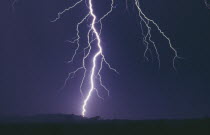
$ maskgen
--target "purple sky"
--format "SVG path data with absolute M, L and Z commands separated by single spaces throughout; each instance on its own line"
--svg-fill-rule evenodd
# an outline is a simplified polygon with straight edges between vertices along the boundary
M 158 68 L 157 60 L 146 62 L 143 57 L 144 47 L 142 40 L 137 11 L 133 7 L 133 3 L 129 3 L 129 10 L 125 11 L 125 3 L 118 0 L 115 8 L 113 12 L 104 23 L 104 28 L 101 36 L 105 54 L 108 61 L 120 72 L 119 76 L 105 68 L 102 73 L 104 82 L 110 90 L 110 96 L 108 97 L 103 89 L 99 89 L 105 100 L 99 100 L 94 93 L 88 105 L 87 116 L 89 117 L 97 115 L 108 118 L 146 119 L 206 117 L 210 115 L 210 66 L 209 61 L 210 55 L 209 50 L 210 36 L 210 12 L 202 1 L 193 1 L 143 0 L 141 6 L 144 11 L 150 18 L 154 19 L 171 39 L 180 56 L 185 59 L 176 61 L 177 72 L 173 71 L 171 60 L 172 55 L 166 41 L 159 36 L 154 30 L 153 34 L 154 38 L 160 51 L 161 65 L 160 71 Z M 55 18 L 58 12 L 72 4 L 75 0 L 70 1 L 60 0 L 19 0 L 15 5 L 15 10 L 12 10 L 10 1 L 1 1 L 0 42 L 0 115 L 25 115 L 41 113 L 54 113 L 81 114 L 82 99 L 79 90 L 79 85 L 83 74 L 79 73 L 70 81 L 62 91 L 58 90 L 62 85 L 68 73 L 75 69 L 80 61 L 75 61 L 72 65 L 64 63 L 73 55 L 74 47 L 64 41 L 76 36 L 75 30 L 76 24 L 87 12 L 84 5 L 76 8 L 70 12 L 63 15 L 61 20 L 55 23 L 49 22 Z M 109 1 L 99 2 L 95 2 L 97 14 L 100 17 L 109 7 Z M 85 25 L 80 30 L 86 32 Z M 80 41 L 85 44 L 85 37 Z

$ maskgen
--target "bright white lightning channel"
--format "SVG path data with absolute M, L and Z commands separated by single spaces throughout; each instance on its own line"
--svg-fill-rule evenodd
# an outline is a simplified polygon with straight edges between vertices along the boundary
M 103 67 L 103 64 L 106 64 L 108 67 L 110 69 L 117 73 L 118 73 L 115 69 L 111 67 L 109 63 L 107 62 L 103 53 L 103 48 L 102 48 L 100 35 L 102 31 L 102 20 L 106 18 L 112 11 L 114 7 L 114 4 L 115 0 L 110 0 L 111 4 L 110 6 L 110 10 L 103 16 L 101 18 L 97 19 L 98 18 L 95 13 L 94 9 L 93 0 L 79 0 L 78 2 L 58 13 L 57 18 L 56 18 L 51 22 L 55 22 L 61 18 L 62 14 L 74 8 L 78 5 L 82 3 L 86 4 L 87 7 L 89 12 L 87 13 L 85 17 L 81 19 L 81 21 L 77 23 L 76 32 L 77 30 L 77 38 L 72 41 L 68 41 L 68 42 L 77 44 L 77 46 L 71 59 L 69 63 L 73 62 L 76 55 L 80 47 L 80 33 L 79 28 L 81 24 L 82 24 L 90 18 L 92 19 L 90 24 L 89 30 L 87 34 L 87 43 L 88 43 L 87 47 L 83 48 L 84 55 L 83 56 L 82 62 L 82 66 L 77 68 L 75 71 L 69 73 L 67 78 L 66 79 L 63 87 L 64 87 L 69 79 L 74 77 L 74 76 L 78 71 L 82 70 L 84 71 L 82 80 L 80 86 L 80 91 L 83 98 L 84 98 L 81 113 L 83 117 L 86 116 L 86 111 L 88 102 L 93 92 L 94 91 L 95 91 L 98 97 L 102 99 L 103 99 L 99 94 L 99 93 L 96 87 L 96 78 L 98 78 L 100 86 L 105 89 L 108 93 L 109 96 L 109 90 L 104 86 L 102 81 L 102 77 L 100 73 Z M 170 48 L 174 53 L 173 62 L 173 66 L 175 70 L 175 62 L 176 58 L 179 58 L 176 50 L 173 46 L 169 37 L 167 37 L 163 31 L 160 28 L 156 22 L 151 19 L 150 19 L 145 15 L 140 7 L 140 5 L 139 0 L 133 0 L 137 9 L 140 20 L 140 24 L 142 29 L 143 43 L 145 44 L 146 48 L 144 54 L 145 60 L 149 60 L 147 56 L 146 55 L 148 51 L 152 51 L 150 50 L 150 46 L 151 44 L 155 51 L 160 68 L 160 58 L 158 50 L 155 43 L 151 38 L 152 38 L 151 30 L 152 28 L 151 24 L 153 24 L 164 38 L 167 40 Z M 86 67 L 86 63 L 85 65 L 86 59 L 91 56 L 90 55 L 91 52 L 94 54 L 91 59 L 92 65 L 90 71 L 90 75 L 88 78 L 86 74 L 88 69 Z M 88 95 L 84 96 L 82 88 L 85 80 L 89 80 L 90 86 L 88 90 Z M 93 52 L 92 47 L 94 41 L 97 41 L 97 51 Z M 98 31 L 96 27 L 97 23 L 98 24 L 100 25 L 100 29 Z M 146 31 L 145 33 L 143 29 L 145 25 Z M 128 8 L 127 0 L 126 1 L 126 8 Z M 89 38 L 91 37 L 95 37 L 93 39 Z M 99 60 L 100 64 L 97 63 Z

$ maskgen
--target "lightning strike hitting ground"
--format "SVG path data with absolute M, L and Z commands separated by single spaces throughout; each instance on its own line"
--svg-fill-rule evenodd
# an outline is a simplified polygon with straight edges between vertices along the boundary
M 100 74 L 104 64 L 110 69 L 119 74 L 115 69 L 111 67 L 109 63 L 107 62 L 103 53 L 103 47 L 102 47 L 100 35 L 103 27 L 102 22 L 113 10 L 115 0 L 110 0 L 111 4 L 110 6 L 110 10 L 105 14 L 102 17 L 98 18 L 95 13 L 93 2 L 95 0 L 79 0 L 78 2 L 60 12 L 58 12 L 57 17 L 51 22 L 55 22 L 59 20 L 64 13 L 74 8 L 78 5 L 83 3 L 87 5 L 88 13 L 81 20 L 81 21 L 77 23 L 76 31 L 77 33 L 76 40 L 75 38 L 72 42 L 68 40 L 68 42 L 78 45 L 77 46 L 71 59 L 68 63 L 72 63 L 74 60 L 81 46 L 80 45 L 80 31 L 79 29 L 80 25 L 86 22 L 90 25 L 89 30 L 87 34 L 87 47 L 83 48 L 84 55 L 82 60 L 81 67 L 79 67 L 74 71 L 69 73 L 67 78 L 66 79 L 63 87 L 66 87 L 65 86 L 67 82 L 70 78 L 74 78 L 75 75 L 78 71 L 83 70 L 83 77 L 80 86 L 80 92 L 84 100 L 83 101 L 82 110 L 81 112 L 82 116 L 85 116 L 88 102 L 94 91 L 95 91 L 98 97 L 102 99 L 104 98 L 99 95 L 99 92 L 96 87 L 96 79 L 100 80 L 99 81 L 99 84 L 102 88 L 106 90 L 109 96 L 109 90 L 103 85 L 102 78 L 101 74 Z M 140 19 L 141 31 L 142 29 L 143 42 L 146 48 L 144 54 L 145 60 L 149 60 L 147 56 L 148 50 L 151 54 L 150 46 L 154 48 L 160 68 L 160 56 L 155 42 L 151 39 L 152 35 L 151 31 L 153 25 L 157 29 L 162 36 L 164 38 L 167 40 L 170 48 L 174 53 L 173 62 L 173 66 L 175 70 L 175 62 L 176 58 L 180 58 L 176 50 L 173 46 L 169 37 L 165 35 L 166 34 L 162 31 L 157 23 L 151 19 L 148 18 L 143 12 L 140 6 L 139 0 L 131 0 L 136 3 L 135 4 Z M 87 92 L 88 92 L 86 96 L 84 94 L 82 88 L 83 90 L 83 85 L 85 80 L 89 80 L 90 87 Z M 91 56 L 91 67 L 89 70 L 86 66 L 86 59 Z M 92 44 L 96 41 L 97 42 L 96 46 L 94 46 L 98 49 L 94 52 L 92 48 L 94 44 Z M 126 8 L 128 8 L 128 0 L 126 0 Z M 89 76 L 87 76 L 87 71 L 91 72 Z M 88 21 L 90 17 L 92 19 L 90 23 Z M 97 29 L 97 24 L 99 24 L 99 29 Z M 144 27 L 146 28 L 146 32 L 144 31 Z M 93 53 L 93 56 L 90 55 L 90 53 Z

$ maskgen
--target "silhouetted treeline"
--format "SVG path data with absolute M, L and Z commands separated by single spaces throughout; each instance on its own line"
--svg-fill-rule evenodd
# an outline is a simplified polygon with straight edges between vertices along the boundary
M 38 116 L 18 117 L 14 117 L 0 118 L 0 135 L 210 135 L 210 118 L 198 119 L 176 120 L 134 120 L 103 120 L 98 116 L 91 118 L 84 118 L 80 116 L 72 115 L 36 115 Z

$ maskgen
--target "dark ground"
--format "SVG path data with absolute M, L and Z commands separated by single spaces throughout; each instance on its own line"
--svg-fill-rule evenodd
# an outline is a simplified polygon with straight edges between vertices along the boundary
M 79 116 L 69 115 L 37 115 L 39 116 L 25 117 L 18 117 L 20 118 L 14 117 L 9 119 L 7 118 L 1 119 L 0 130 L 0 135 L 97 135 L 155 135 L 210 135 L 210 118 L 200 119 L 176 120 L 141 120 L 137 121 L 125 120 L 97 120 L 97 117 L 88 119 L 85 119 Z

